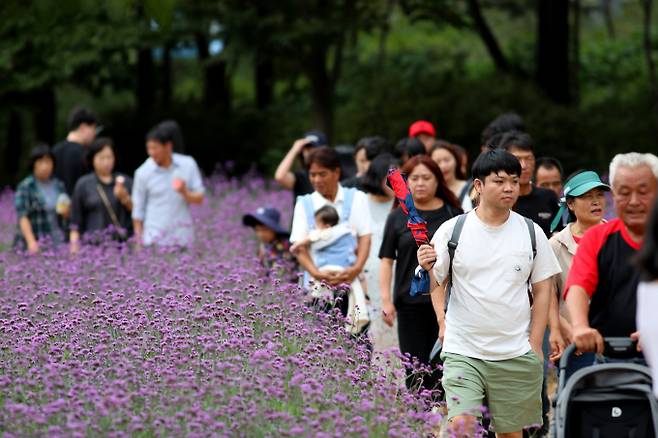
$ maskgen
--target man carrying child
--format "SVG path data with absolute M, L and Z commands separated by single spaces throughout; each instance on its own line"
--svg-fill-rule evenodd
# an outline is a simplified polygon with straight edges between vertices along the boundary
M 353 286 L 359 282 L 355 281 L 363 269 L 369 254 L 371 239 L 371 223 L 366 195 L 358 190 L 345 188 L 339 184 L 340 174 L 340 161 L 337 153 L 329 147 L 321 147 L 314 150 L 308 157 L 309 178 L 315 190 L 312 194 L 298 197 L 294 210 L 290 241 L 295 244 L 308 238 L 311 231 L 318 227 L 315 212 L 326 205 L 332 206 L 339 215 L 339 223 L 347 224 L 352 234 L 356 236 L 356 251 L 341 243 L 335 249 L 345 250 L 344 256 L 352 259 L 341 261 L 340 270 L 319 269 L 318 260 L 314 260 L 307 245 L 295 245 L 296 256 L 305 273 L 305 287 L 310 287 L 310 282 L 325 283 L 333 287 L 344 283 Z M 344 316 L 348 315 L 348 303 L 344 299 L 339 305 Z M 335 253 L 329 261 L 334 260 Z

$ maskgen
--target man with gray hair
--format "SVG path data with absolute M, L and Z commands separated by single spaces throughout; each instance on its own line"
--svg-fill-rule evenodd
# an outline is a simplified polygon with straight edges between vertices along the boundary
M 615 155 L 610 165 L 610 179 L 617 218 L 592 228 L 582 237 L 566 282 L 564 296 L 573 327 L 573 338 L 579 352 L 594 352 L 602 354 L 604 350 L 603 337 L 630 337 L 639 340 L 639 334 L 636 329 L 636 292 L 640 275 L 632 261 L 643 241 L 646 225 L 656 197 L 658 184 L 658 157 L 648 153 L 633 153 Z

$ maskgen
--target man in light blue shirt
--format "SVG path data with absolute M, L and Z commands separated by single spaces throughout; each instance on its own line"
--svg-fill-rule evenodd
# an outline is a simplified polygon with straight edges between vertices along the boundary
M 139 242 L 145 244 L 190 246 L 194 239 L 194 230 L 189 205 L 203 203 L 204 187 L 200 171 L 194 158 L 173 152 L 173 133 L 165 127 L 158 125 L 148 133 L 146 146 L 149 157 L 135 172 L 133 187 L 133 209 L 132 213 L 135 235 Z

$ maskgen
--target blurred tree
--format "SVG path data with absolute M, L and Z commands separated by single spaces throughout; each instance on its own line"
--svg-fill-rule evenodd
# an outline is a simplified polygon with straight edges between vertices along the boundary
M 269 75 L 272 67 L 268 64 L 272 57 L 294 65 L 295 70 L 301 73 L 308 83 L 312 103 L 313 117 L 316 127 L 325 131 L 331 141 L 333 137 L 336 85 L 340 77 L 346 51 L 353 49 L 358 32 L 368 32 L 378 27 L 388 18 L 385 0 L 313 0 L 302 2 L 291 0 L 283 0 L 273 3 L 266 0 L 226 0 L 220 2 L 220 17 L 226 38 L 241 49 L 255 52 L 256 65 L 260 65 L 257 80 L 261 103 L 267 102 Z
M 556 103 L 568 104 L 571 100 L 570 89 L 569 42 L 569 0 L 539 0 L 537 4 L 538 23 L 537 42 L 537 65 L 536 74 L 538 85 Z
M 652 22 L 653 0 L 641 0 L 643 15 L 643 44 L 646 63 L 648 72 L 649 82 L 653 97 L 656 110 L 658 110 L 658 76 L 656 70 L 656 65 L 653 56 L 652 31 Z

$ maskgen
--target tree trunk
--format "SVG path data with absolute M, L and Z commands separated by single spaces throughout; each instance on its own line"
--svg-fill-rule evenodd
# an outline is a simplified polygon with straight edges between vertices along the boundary
M 537 73 L 537 83 L 550 99 L 557 103 L 566 104 L 570 103 L 569 68 L 569 0 L 538 0 L 538 10 Z
M 508 72 L 510 71 L 510 66 L 501 49 L 494 35 L 484 17 L 481 10 L 478 0 L 468 0 L 468 10 L 474 26 L 485 46 L 496 67 L 499 71 Z
M 13 109 L 9 111 L 8 119 L 7 140 L 6 148 L 4 152 L 3 167 L 3 173 L 12 177 L 15 181 L 19 170 L 22 147 L 23 147 L 23 128 L 20 114 L 17 110 Z
M 217 60 L 206 65 L 205 70 L 205 83 L 204 92 L 206 104 L 211 107 L 219 107 L 226 115 L 230 108 L 230 94 L 227 82 L 227 64 L 225 60 Z
M 172 43 L 167 42 L 164 47 L 162 69 L 162 101 L 165 108 L 169 108 L 170 107 L 172 91 L 172 56 L 171 58 Z
M 55 140 L 55 94 L 53 88 L 46 88 L 34 92 L 31 97 L 33 112 L 34 127 L 37 141 L 41 141 L 46 143 L 52 145 Z
M 206 105 L 217 108 L 218 106 L 226 115 L 230 110 L 230 90 L 228 85 L 227 70 L 227 64 L 225 60 L 210 61 L 208 37 L 204 34 L 198 32 L 195 36 L 195 40 L 199 56 L 199 59 L 204 67 L 204 101 Z
M 154 65 L 150 46 L 139 50 L 138 54 L 137 75 L 137 88 L 136 90 L 138 111 L 140 116 L 146 115 L 153 107 L 155 99 L 154 72 Z
M 647 65 L 650 88 L 652 93 L 655 107 L 658 111 L 658 79 L 656 71 L 656 65 L 653 58 L 652 37 L 652 18 L 653 0 L 641 0 L 643 11 L 643 42 L 645 57 Z
M 580 28 L 581 6 L 581 0 L 572 0 L 572 11 L 571 46 L 570 48 L 571 52 L 570 58 L 571 72 L 571 101 L 576 104 L 580 99 L 580 84 L 579 80 L 580 68 Z
M 612 17 L 612 13 L 611 6 L 612 0 L 601 0 L 601 9 L 603 14 L 606 27 L 608 35 L 611 39 L 615 39 L 615 32 L 614 23 Z
M 257 48 L 255 56 L 255 87 L 257 108 L 261 110 L 266 108 L 272 103 L 274 94 L 274 63 L 271 56 L 265 52 L 263 48 Z
M 378 43 L 377 65 L 379 69 L 383 68 L 384 64 L 386 60 L 386 45 L 389 33 L 390 33 L 390 19 L 397 0 L 387 0 L 385 12 L 386 20 L 380 31 Z
M 334 98 L 334 82 L 328 70 L 327 66 L 328 50 L 326 45 L 316 44 L 311 50 L 308 57 L 302 61 L 305 72 L 310 84 L 312 101 L 313 119 L 316 128 L 321 130 L 326 134 L 329 144 L 333 144 Z M 334 64 L 334 69 L 339 68 L 339 64 Z M 335 56 L 343 56 L 339 54 Z M 333 73 L 337 73 L 336 69 Z

